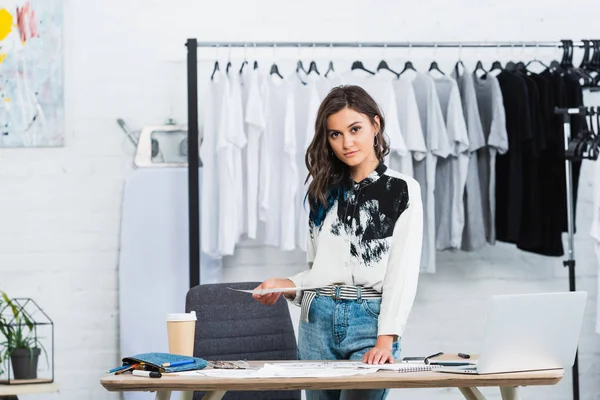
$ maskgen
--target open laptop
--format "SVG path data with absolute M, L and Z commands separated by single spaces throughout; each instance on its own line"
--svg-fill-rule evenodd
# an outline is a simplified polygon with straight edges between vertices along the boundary
M 501 295 L 492 297 L 488 309 L 482 349 L 475 365 L 443 367 L 438 372 L 485 374 L 567 368 L 573 366 L 583 319 L 585 306 L 587 299 L 587 292 L 568 292 L 510 295 Z

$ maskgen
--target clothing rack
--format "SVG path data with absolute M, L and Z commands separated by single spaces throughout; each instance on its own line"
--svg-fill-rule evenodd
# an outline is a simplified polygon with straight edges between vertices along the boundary
M 199 137 L 198 110 L 198 48 L 202 47 L 249 48 L 297 48 L 301 47 L 318 48 L 477 48 L 563 48 L 566 41 L 553 41 L 531 42 L 516 41 L 482 42 L 323 42 L 224 42 L 217 41 L 211 42 L 201 42 L 194 38 L 188 38 L 186 43 L 187 51 L 188 131 L 188 195 L 189 229 L 189 274 L 190 288 L 200 284 L 200 232 L 199 187 L 199 151 L 198 147 Z M 573 370 L 573 390 L 574 400 L 579 400 L 579 392 L 576 360 Z M 584 41 L 575 41 L 570 43 L 570 47 L 585 47 Z
M 569 288 L 572 292 L 576 291 L 575 265 L 576 267 L 574 248 L 574 211 L 572 172 L 572 160 L 577 159 L 585 159 L 589 157 L 574 155 L 570 147 L 574 142 L 571 137 L 571 120 L 572 116 L 586 117 L 591 112 L 587 107 L 567 108 L 560 108 L 556 107 L 554 111 L 555 114 L 563 116 L 564 137 L 565 159 L 565 171 L 567 203 L 567 225 L 568 229 L 567 250 L 567 258 L 563 261 L 563 265 L 569 268 Z M 579 386 L 578 361 L 578 354 L 576 353 L 573 369 L 573 383 L 574 395 L 579 395 L 575 391 Z M 594 114 L 592 109 L 592 115 Z

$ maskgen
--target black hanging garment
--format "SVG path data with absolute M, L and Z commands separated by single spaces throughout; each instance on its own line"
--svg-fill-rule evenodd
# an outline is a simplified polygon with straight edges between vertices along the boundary
M 532 138 L 532 134 L 528 88 L 524 79 L 508 71 L 504 70 L 496 75 L 502 92 L 506 118 L 506 126 L 509 145 L 509 151 L 502 155 L 498 154 L 496 160 L 496 240 L 511 243 L 517 243 L 519 239 L 522 219 L 523 179 L 523 149 L 527 147 Z

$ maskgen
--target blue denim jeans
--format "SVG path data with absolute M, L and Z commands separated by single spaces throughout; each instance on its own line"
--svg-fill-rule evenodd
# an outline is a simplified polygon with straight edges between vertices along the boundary
M 381 299 L 339 300 L 324 296 L 316 296 L 312 302 L 309 313 L 309 322 L 300 321 L 299 329 L 298 356 L 300 360 L 350 360 L 361 361 L 364 354 L 376 345 L 378 320 Z M 306 400 L 385 400 L 390 389 L 356 389 L 354 390 L 306 390 Z M 398 360 L 400 353 L 400 339 L 393 344 L 393 358 Z

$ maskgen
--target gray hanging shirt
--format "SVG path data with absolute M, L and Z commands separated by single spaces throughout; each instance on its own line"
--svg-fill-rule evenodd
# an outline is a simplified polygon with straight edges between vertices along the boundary
M 496 154 L 505 154 L 508 150 L 508 139 L 506 127 L 506 118 L 501 89 L 497 77 L 487 74 L 481 78 L 474 75 L 475 87 L 484 136 L 488 145 L 478 150 L 478 160 L 482 202 L 484 211 L 484 222 L 486 234 L 486 239 L 489 244 L 495 244 L 496 240 L 495 229 L 495 176 Z
M 479 170 L 478 159 L 478 151 L 487 146 L 482 127 L 475 88 L 474 78 L 471 72 L 465 66 L 460 74 L 458 63 L 452 73 L 452 77 L 456 79 L 459 87 L 464 116 L 467 127 L 469 142 L 468 156 L 469 156 L 464 197 L 464 204 L 465 216 L 462 237 L 461 249 L 467 251 L 474 251 L 485 245 L 486 239 Z

